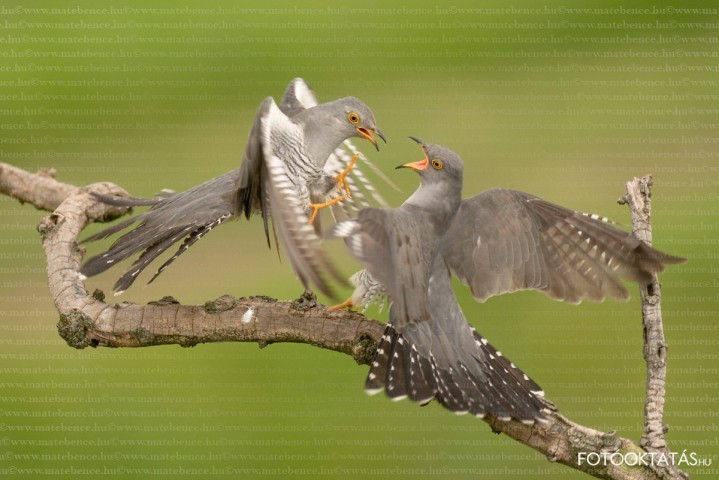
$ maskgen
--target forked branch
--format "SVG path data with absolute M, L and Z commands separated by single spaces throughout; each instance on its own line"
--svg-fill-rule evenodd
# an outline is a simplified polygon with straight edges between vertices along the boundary
M 38 229 L 43 238 L 50 292 L 60 316 L 59 333 L 72 347 L 140 347 L 164 344 L 193 345 L 200 343 L 233 341 L 256 342 L 261 346 L 276 342 L 301 342 L 351 355 L 359 364 L 369 364 L 384 329 L 383 324 L 355 313 L 328 310 L 309 295 L 292 302 L 277 301 L 266 297 L 232 298 L 227 295 L 198 306 L 181 305 L 169 296 L 146 305 L 105 303 L 102 292 L 88 293 L 78 272 L 83 253 L 77 244 L 78 235 L 89 222 L 113 218 L 126 212 L 96 202 L 90 191 L 106 194 L 123 194 L 123 190 L 113 184 L 103 183 L 81 188 L 59 182 L 46 173 L 33 174 L 6 164 L 0 164 L 0 192 L 54 213 L 40 220 Z M 491 428 L 541 452 L 551 461 L 558 462 L 600 478 L 619 479 L 664 479 L 687 478 L 686 474 L 667 464 L 667 457 L 655 454 L 667 453 L 662 424 L 666 348 L 661 331 L 661 317 L 656 312 L 648 321 L 649 313 L 658 311 L 659 284 L 643 287 L 642 300 L 647 346 L 644 353 L 649 367 L 646 411 L 647 425 L 640 446 L 614 432 L 602 432 L 575 423 L 553 410 L 546 423 L 530 425 L 484 418 Z M 648 202 L 635 201 L 631 190 L 627 197 L 631 210 L 639 209 L 648 217 Z M 635 226 L 638 235 L 651 230 L 646 223 Z

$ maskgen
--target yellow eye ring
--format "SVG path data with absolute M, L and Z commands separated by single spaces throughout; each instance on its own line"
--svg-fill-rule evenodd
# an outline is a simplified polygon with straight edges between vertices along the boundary
M 433 159 L 431 162 L 432 166 L 435 170 L 439 170 L 443 168 L 443 164 L 441 160 L 437 159 Z
M 347 117 L 350 122 L 350 123 L 355 124 L 359 123 L 360 119 L 358 114 L 354 112 L 350 112 Z

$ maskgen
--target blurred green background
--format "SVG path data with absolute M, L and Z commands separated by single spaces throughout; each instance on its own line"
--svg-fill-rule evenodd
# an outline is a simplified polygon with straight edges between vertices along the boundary
M 55 167 L 60 180 L 79 185 L 109 180 L 142 197 L 164 188 L 181 190 L 238 166 L 255 109 L 268 94 L 279 98 L 290 78 L 304 76 L 322 101 L 353 94 L 369 104 L 389 142 L 377 155 L 368 144 L 359 145 L 404 191 L 384 190 L 392 205 L 398 205 L 417 185 L 416 175 L 392 167 L 421 157 L 407 134 L 451 147 L 465 158 L 465 196 L 496 185 L 524 190 L 578 210 L 600 213 L 628 225 L 628 209 L 615 203 L 631 177 L 654 173 L 653 227 L 656 247 L 690 260 L 662 274 L 665 330 L 669 348 L 666 418 L 670 448 L 715 461 L 712 467 L 686 467 L 694 478 L 715 478 L 719 427 L 718 388 L 719 163 L 717 10 L 654 4 L 641 11 L 604 2 L 582 2 L 579 9 L 552 2 L 418 2 L 394 8 L 383 2 L 244 2 L 241 8 L 229 2 L 127 2 L 103 9 L 88 1 L 66 5 L 48 1 L 0 9 L 0 160 L 25 168 Z M 486 424 L 469 417 L 457 417 L 434 405 L 426 407 L 363 395 L 365 370 L 346 356 L 302 345 L 213 344 L 193 348 L 103 349 L 71 350 L 56 333 L 57 315 L 47 292 L 43 258 L 35 225 L 45 213 L 1 196 L 0 249 L 0 472 L 28 478 L 44 474 L 77 475 L 95 469 L 106 475 L 163 474 L 198 476 L 410 477 L 579 478 L 583 476 L 489 430 Z M 632 301 L 571 306 L 549 301 L 540 293 L 524 292 L 476 304 L 464 288 L 458 289 L 465 314 L 479 331 L 542 385 L 548 396 L 573 421 L 638 440 L 641 434 L 644 385 L 640 310 L 635 286 Z M 302 290 L 288 267 L 267 250 L 259 219 L 225 224 L 195 246 L 152 285 L 134 287 L 117 300 L 144 302 L 170 294 L 189 305 L 226 294 L 296 298 Z M 88 288 L 110 290 L 122 267 L 87 281 Z M 348 274 L 357 267 L 344 256 Z M 109 244 L 90 245 L 93 254 Z

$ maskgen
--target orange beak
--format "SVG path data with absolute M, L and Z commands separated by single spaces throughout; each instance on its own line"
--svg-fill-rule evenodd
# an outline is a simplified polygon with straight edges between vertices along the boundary
M 397 169 L 402 168 L 409 168 L 417 172 L 426 170 L 429 165 L 429 160 L 422 141 L 414 137 L 409 137 L 420 145 L 425 156 L 422 160 L 401 165 L 395 168 Z
M 396 169 L 403 168 L 409 168 L 415 171 L 423 171 L 427 169 L 429 164 L 429 162 L 427 158 L 423 158 L 425 159 L 415 162 L 413 162 L 401 165 L 395 168 L 398 168 Z
M 370 141 L 375 147 L 379 152 L 379 147 L 377 142 L 373 136 L 370 130 L 363 127 L 356 127 L 356 129 L 360 135 Z M 386 143 L 386 139 L 382 133 L 379 129 L 373 129 L 378 136 Z

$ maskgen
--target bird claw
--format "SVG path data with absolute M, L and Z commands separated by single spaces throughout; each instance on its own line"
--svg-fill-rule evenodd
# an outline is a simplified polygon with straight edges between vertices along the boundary
M 310 204 L 309 206 L 313 211 L 308 223 L 312 224 L 316 217 L 320 209 L 337 203 L 351 196 L 349 186 L 346 177 L 355 165 L 360 154 L 358 151 L 352 158 L 345 169 L 334 178 L 337 183 L 337 188 L 340 192 L 344 189 L 345 195 L 340 196 L 326 202 L 315 204 Z
M 350 192 L 348 184 L 344 178 L 339 179 L 339 175 L 337 178 L 337 187 L 338 191 L 342 191 L 344 189 L 345 194 L 348 198 L 350 196 Z
M 353 311 L 355 310 L 352 298 L 348 298 L 347 300 L 341 303 L 327 308 L 329 310 L 337 310 L 346 309 L 349 311 Z
M 308 224 L 312 224 L 314 221 L 321 207 L 319 205 L 315 204 L 310 204 L 309 207 L 313 209 L 313 211 L 308 222 Z
M 316 217 L 320 209 L 326 207 L 330 206 L 341 201 L 346 197 L 340 196 L 328 201 L 321 203 L 312 203 L 308 205 L 313 211 L 310 217 L 308 224 L 312 224 Z
M 342 172 L 335 177 L 335 179 L 337 182 L 337 187 L 338 191 L 342 191 L 344 189 L 346 196 L 349 197 L 351 196 L 349 186 L 346 180 L 346 177 L 355 165 L 360 154 L 361 153 L 357 152 L 353 156 L 348 165 Z

